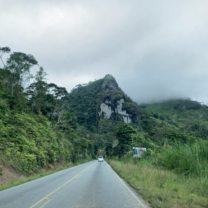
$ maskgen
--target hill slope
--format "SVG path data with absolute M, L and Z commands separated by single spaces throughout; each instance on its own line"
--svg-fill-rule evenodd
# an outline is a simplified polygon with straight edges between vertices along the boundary
M 102 79 L 100 79 L 93 82 L 89 82 L 88 84 L 78 85 L 67 96 L 69 99 L 64 98 L 63 101 L 67 110 L 74 113 L 77 117 L 79 124 L 91 130 L 97 130 L 107 133 L 109 130 L 109 128 L 103 130 L 103 126 L 106 120 L 110 120 L 107 125 L 110 124 L 109 127 L 113 127 L 116 122 L 121 121 L 125 123 L 131 123 L 136 121 L 139 117 L 139 109 L 138 105 L 131 100 L 119 87 L 115 79 L 112 75 L 107 75 Z
M 166 119 L 167 120 L 175 125 L 183 131 L 188 132 L 192 135 L 195 136 L 205 139 L 208 137 L 208 107 L 196 101 L 193 101 L 189 99 L 177 99 L 173 100 L 168 100 L 163 102 L 143 105 L 141 107 L 154 116 L 154 117 L 159 118 L 162 120 Z

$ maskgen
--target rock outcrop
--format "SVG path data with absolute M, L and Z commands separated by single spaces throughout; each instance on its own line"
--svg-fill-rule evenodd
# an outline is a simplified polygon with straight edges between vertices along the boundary
M 113 106 L 111 101 L 107 99 L 106 98 L 105 102 L 100 105 L 100 112 L 98 112 L 98 113 L 100 117 L 103 113 L 104 115 L 104 119 L 110 119 L 112 114 L 114 113 L 120 115 L 123 119 L 124 123 L 130 123 L 132 122 L 131 115 L 127 113 L 126 114 L 126 110 L 122 110 L 122 106 L 124 102 L 125 102 L 123 98 L 119 99 L 121 100 L 117 100 L 117 106 Z

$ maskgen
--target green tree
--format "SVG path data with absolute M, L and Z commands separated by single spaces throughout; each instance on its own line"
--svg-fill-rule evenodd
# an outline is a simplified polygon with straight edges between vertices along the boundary
M 38 113 L 39 114 L 44 107 L 47 100 L 47 94 L 46 96 L 48 86 L 46 82 L 45 83 L 46 77 L 45 79 L 46 75 L 47 75 L 42 67 L 40 67 L 39 71 L 36 73 L 35 78 L 35 82 L 33 83 L 27 88 L 26 93 L 30 99 L 30 103 L 32 110 L 32 112 Z
M 11 97 L 13 97 L 19 93 L 21 90 L 22 92 L 23 82 L 26 77 L 29 78 L 31 77 L 30 70 L 30 64 L 24 61 L 23 60 L 20 56 L 16 54 L 12 54 L 7 61 L 7 64 L 5 68 L 8 72 L 7 77 L 8 78 L 3 81 L 6 83 L 7 83 L 7 87 L 10 88 L 10 93 Z
M 119 144 L 118 149 L 119 147 L 119 157 L 123 156 L 125 153 L 125 152 L 129 151 L 129 150 L 131 146 L 132 138 L 133 134 L 136 134 L 137 132 L 133 127 L 128 124 L 122 124 L 124 125 L 119 125 L 116 129 L 116 135 L 118 139 Z
M 5 66 L 4 62 L 2 58 L 5 53 L 10 53 L 11 49 L 8 47 L 0 47 L 0 58 L 4 67 L 5 67 Z
M 36 62 L 31 61 L 27 54 L 24 56 L 28 58 L 24 58 L 17 53 L 12 53 L 8 59 L 5 66 L 3 70 L 1 70 L 1 73 L 3 77 L 3 81 L 5 88 L 8 93 L 8 99 L 11 110 L 12 109 L 16 108 L 17 109 L 26 109 L 26 106 L 27 100 L 24 94 L 24 86 L 26 82 L 30 80 L 32 76 L 30 72 L 30 68 L 36 64 Z

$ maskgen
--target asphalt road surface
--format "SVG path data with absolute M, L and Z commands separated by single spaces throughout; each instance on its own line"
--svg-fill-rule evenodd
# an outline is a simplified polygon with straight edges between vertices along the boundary
M 0 192 L 0 208 L 146 208 L 150 206 L 124 181 L 118 176 L 106 162 L 91 161 L 50 175 L 24 184 L 5 190 Z

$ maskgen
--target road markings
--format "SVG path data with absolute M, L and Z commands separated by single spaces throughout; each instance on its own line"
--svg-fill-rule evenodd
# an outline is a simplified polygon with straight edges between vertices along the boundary
M 57 191 L 70 182 L 82 173 L 90 167 L 89 165 L 87 168 L 86 168 L 75 176 L 65 183 L 59 187 L 49 194 L 36 203 L 29 208 L 31 208 L 35 207 L 37 205 L 45 199 L 49 197 L 51 195 Z
M 75 179 L 77 179 L 82 176 L 80 175 Z
M 112 168 L 108 163 L 107 163 L 111 169 L 115 174 L 120 181 L 127 189 L 131 194 L 138 202 L 143 208 L 147 207 L 138 199 L 138 198 L 128 187 L 121 179 L 118 175 Z
M 48 204 L 51 200 L 48 201 L 40 207 L 38 208 L 42 208 Z

